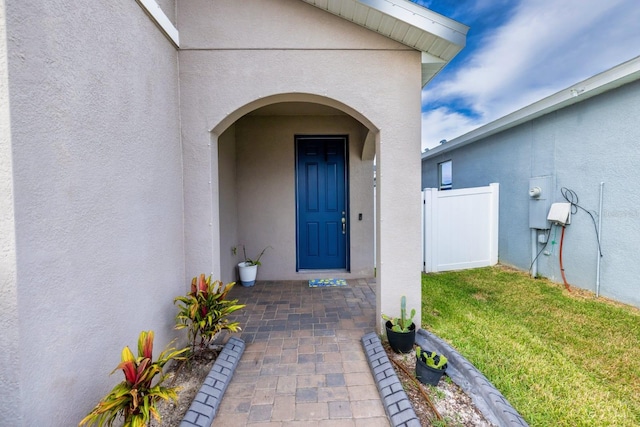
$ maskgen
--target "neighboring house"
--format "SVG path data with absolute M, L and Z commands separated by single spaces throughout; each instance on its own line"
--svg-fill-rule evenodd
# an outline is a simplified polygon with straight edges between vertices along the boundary
M 578 204 L 593 214 L 595 221 L 579 207 L 566 228 L 563 246 L 563 263 L 567 283 L 640 308 L 640 263 L 636 261 L 640 239 L 640 190 L 636 186 L 640 181 L 640 56 L 629 61 L 426 152 L 422 156 L 422 188 L 438 188 L 443 185 L 459 188 L 482 186 L 495 182 L 500 184 L 499 255 L 501 263 L 527 270 L 531 267 L 533 272 L 563 283 L 559 263 L 561 228 L 550 228 L 546 219 L 551 203 L 566 202 L 561 192 L 564 187 L 578 195 Z M 599 259 L 596 232 L 597 226 L 601 226 L 600 242 L 603 256 Z M 541 197 L 530 197 L 529 190 L 534 187 L 541 187 Z M 542 243 L 548 234 L 549 242 L 544 249 Z M 599 216 L 601 188 L 602 192 L 602 212 Z
M 151 0 L 104 2 L 5 0 L 0 3 L 0 267 L 0 415 L 3 425 L 62 426 L 75 425 L 121 377 L 107 375 L 118 363 L 122 346 L 134 346 L 140 330 L 155 329 L 157 350 L 175 337 L 173 297 L 186 293 L 190 278 L 204 271 L 226 281 L 234 281 L 243 243 L 251 257 L 269 244 L 258 279 L 275 281 L 333 276 L 352 278 L 373 276 L 376 251 L 378 313 L 398 314 L 400 295 L 406 294 L 413 308 L 420 308 L 420 208 L 415 191 L 419 182 L 421 88 L 464 47 L 467 27 L 404 0 L 240 0 Z M 378 168 L 374 222 L 373 159 Z

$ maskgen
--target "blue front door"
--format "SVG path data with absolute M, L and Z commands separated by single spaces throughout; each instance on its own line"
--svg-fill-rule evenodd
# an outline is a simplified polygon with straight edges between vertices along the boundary
M 345 165 L 347 140 L 345 136 L 335 137 L 307 137 L 298 136 L 295 141 L 296 147 L 297 253 L 297 269 L 348 269 L 348 253 L 347 249 L 348 239 L 346 179 L 347 175 Z

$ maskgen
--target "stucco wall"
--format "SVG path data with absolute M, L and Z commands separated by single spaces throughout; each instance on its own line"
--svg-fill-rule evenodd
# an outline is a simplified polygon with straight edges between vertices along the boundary
M 305 276 L 296 272 L 295 161 L 294 135 L 347 135 L 349 142 L 349 211 L 351 275 L 346 277 L 373 277 L 373 161 L 361 161 L 363 142 L 361 125 L 351 117 L 344 115 L 314 117 L 304 116 L 248 116 L 237 122 L 238 198 L 238 245 L 246 244 L 248 256 L 255 257 L 263 247 L 272 246 L 265 254 L 259 273 L 261 280 L 288 279 L 301 279 Z M 358 213 L 363 213 L 363 221 L 358 221 Z
M 140 330 L 155 329 L 158 351 L 175 335 L 173 297 L 185 292 L 182 171 L 179 127 L 177 51 L 156 27 L 136 2 L 89 2 L 81 5 L 73 1 L 6 0 L 10 84 L 11 140 L 15 205 L 17 307 L 10 308 L 19 313 L 19 329 L 8 332 L 18 338 L 17 351 L 11 353 L 12 364 L 0 364 L 0 372 L 19 379 L 19 387 L 2 387 L 0 402 L 17 402 L 18 414 L 2 411 L 2 425 L 61 426 L 75 425 L 121 378 L 121 374 L 108 375 L 120 360 L 120 353 L 125 344 L 135 348 Z
M 500 182 L 500 261 L 528 271 L 531 262 L 530 233 L 528 228 L 529 202 L 527 191 L 530 177 L 550 175 L 554 179 L 553 202 L 564 201 L 559 190 L 563 187 L 573 190 L 578 196 L 580 205 L 594 213 L 598 211 L 600 182 L 605 182 L 602 224 L 601 295 L 640 307 L 640 287 L 637 278 L 640 274 L 640 265 L 632 261 L 640 236 L 638 228 L 640 193 L 634 185 L 639 179 L 638 168 L 640 153 L 635 147 L 640 135 L 637 119 L 640 113 L 640 82 L 636 81 L 501 133 L 449 152 L 429 157 L 423 164 L 423 187 L 437 186 L 437 163 L 447 159 L 453 159 L 453 188 L 486 185 L 490 182 Z M 568 283 L 595 292 L 596 279 L 597 244 L 593 221 L 583 210 L 571 217 L 571 224 L 566 228 L 563 252 L 563 262 Z M 540 255 L 537 272 L 558 282 L 562 281 L 558 262 L 559 248 L 548 245 L 549 255 Z M 550 238 L 559 243 L 560 235 L 559 231 Z
M 179 3 L 178 20 L 182 49 L 302 49 L 307 50 L 330 49 L 354 49 L 361 50 L 378 49 L 401 50 L 412 52 L 419 57 L 419 53 L 408 47 L 299 0 L 244 0 L 239 5 L 237 0 L 192 0 Z
M 218 138 L 218 154 L 219 172 L 218 181 L 220 200 L 219 204 L 220 242 L 220 258 L 221 272 L 218 278 L 225 283 L 237 281 L 236 265 L 240 261 L 238 254 L 238 235 L 238 196 L 237 173 L 238 168 L 236 157 L 237 146 L 236 141 L 236 125 L 233 125 Z M 235 247 L 235 253 L 231 251 Z
M 17 271 L 15 247 L 15 237 L 12 152 L 8 88 L 8 64 L 5 25 L 5 7 L 4 0 L 0 0 L 0 349 L 0 383 L 4 392 L 0 392 L 0 413 L 3 419 L 14 420 L 18 426 L 21 419 L 20 397 L 19 358 L 15 357 L 19 350 L 18 315 L 16 280 Z
M 158 5 L 167 17 L 173 24 L 175 27 L 176 23 L 176 0 L 155 0 Z
M 399 313 L 399 294 L 405 293 L 417 310 L 420 306 L 420 204 L 415 191 L 420 181 L 420 98 L 421 70 L 420 53 L 302 2 L 287 0 L 238 2 L 229 0 L 216 2 L 200 1 L 180 3 L 177 25 L 181 30 L 180 75 L 185 174 L 186 264 L 187 271 L 209 268 L 217 276 L 221 275 L 220 259 L 221 241 L 219 230 L 217 196 L 218 182 L 209 183 L 209 172 L 218 177 L 218 164 L 212 154 L 218 154 L 218 138 L 230 121 L 234 122 L 253 109 L 271 102 L 291 100 L 325 103 L 349 112 L 375 134 L 379 181 L 389 182 L 378 186 L 378 215 L 385 220 L 377 223 L 378 255 L 378 309 L 392 315 Z M 199 207 L 213 205 L 216 216 Z

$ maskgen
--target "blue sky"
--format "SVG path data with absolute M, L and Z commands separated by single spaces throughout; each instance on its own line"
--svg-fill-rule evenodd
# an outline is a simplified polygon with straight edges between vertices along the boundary
M 471 27 L 467 36 L 467 46 L 423 90 L 422 99 L 423 135 L 422 148 L 433 148 L 443 139 L 450 140 L 628 60 L 640 55 L 640 0 L 410 0 Z

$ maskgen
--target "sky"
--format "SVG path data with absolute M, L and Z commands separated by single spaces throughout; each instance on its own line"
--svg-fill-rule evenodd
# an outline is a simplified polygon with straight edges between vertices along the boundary
M 451 140 L 577 83 L 640 55 L 640 0 L 410 0 L 470 27 L 465 48 L 422 90 L 422 148 L 433 148 L 443 140 Z

